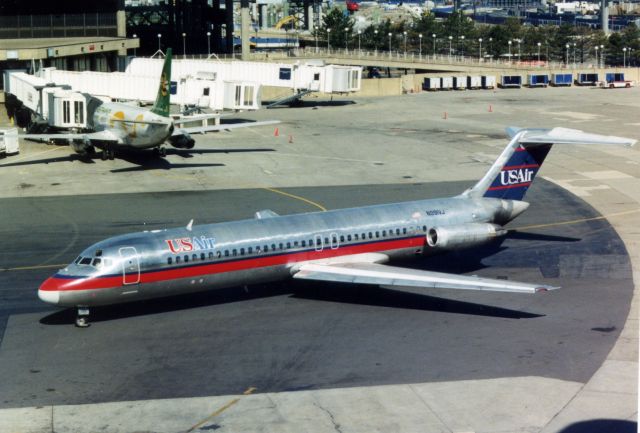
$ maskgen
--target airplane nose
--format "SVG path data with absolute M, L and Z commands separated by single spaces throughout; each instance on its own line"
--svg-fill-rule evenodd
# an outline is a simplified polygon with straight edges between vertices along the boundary
M 60 297 L 60 293 L 59 289 L 61 284 L 60 285 L 60 280 L 54 277 L 49 277 L 39 288 L 38 293 L 38 297 L 44 302 L 56 305 L 59 303 Z

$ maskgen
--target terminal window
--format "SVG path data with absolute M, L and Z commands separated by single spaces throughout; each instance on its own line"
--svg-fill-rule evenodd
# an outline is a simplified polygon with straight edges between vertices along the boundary
M 290 80 L 291 78 L 291 68 L 280 68 L 279 73 L 279 79 L 282 80 Z

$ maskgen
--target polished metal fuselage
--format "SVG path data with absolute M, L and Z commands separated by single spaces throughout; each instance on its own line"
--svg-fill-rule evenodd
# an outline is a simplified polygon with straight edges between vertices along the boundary
M 386 254 L 391 259 L 421 256 L 432 252 L 426 244 L 425 235 L 429 228 L 474 223 L 484 223 L 504 220 L 504 201 L 498 199 L 460 197 L 416 201 L 246 220 L 136 233 L 114 237 L 90 246 L 80 256 L 100 259 L 102 267 L 74 263 L 61 270 L 53 278 L 60 286 L 55 304 L 66 306 L 86 306 L 103 305 L 225 287 L 281 280 L 290 277 L 297 264 L 340 256 L 373 252 Z

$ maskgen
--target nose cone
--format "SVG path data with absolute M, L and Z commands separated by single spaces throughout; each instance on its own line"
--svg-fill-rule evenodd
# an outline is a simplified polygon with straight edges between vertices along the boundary
M 41 285 L 38 291 L 38 297 L 44 302 L 56 305 L 59 303 L 60 297 L 60 287 L 61 283 L 59 279 L 54 277 L 50 277 Z

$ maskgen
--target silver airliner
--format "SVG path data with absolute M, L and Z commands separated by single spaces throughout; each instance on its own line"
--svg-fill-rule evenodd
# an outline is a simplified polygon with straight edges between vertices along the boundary
M 76 152 L 82 155 L 89 155 L 95 153 L 95 146 L 102 149 L 102 160 L 113 159 L 117 150 L 132 150 L 155 149 L 160 156 L 166 156 L 164 144 L 168 143 L 177 148 L 192 149 L 196 143 L 191 134 L 279 123 L 278 121 L 268 121 L 222 125 L 212 125 L 193 127 L 176 127 L 174 120 L 170 115 L 171 67 L 172 51 L 169 47 L 164 62 L 155 103 L 151 109 L 115 102 L 105 102 L 95 97 L 89 96 L 87 106 L 87 117 L 89 121 L 87 131 L 63 133 L 37 134 L 22 134 L 20 138 L 42 141 L 68 141 Z M 220 117 L 212 113 L 188 117 L 190 122 Z
M 257 212 L 254 219 L 195 226 L 190 223 L 185 227 L 141 232 L 113 237 L 97 243 L 84 250 L 75 261 L 45 281 L 39 288 L 38 295 L 45 302 L 61 306 L 77 308 L 77 326 L 88 326 L 89 307 L 127 302 L 225 287 L 275 281 L 290 278 L 376 285 L 387 287 L 443 288 L 531 293 L 556 289 L 547 285 L 464 276 L 391 266 L 386 263 L 396 259 L 426 256 L 448 250 L 462 249 L 483 244 L 505 235 L 504 225 L 526 210 L 530 204 L 522 200 L 553 144 L 595 144 L 632 145 L 636 140 L 591 134 L 565 128 L 543 129 L 506 128 L 512 139 L 481 180 L 460 195 L 449 198 L 423 200 L 320 212 L 280 216 L 269 210 Z

